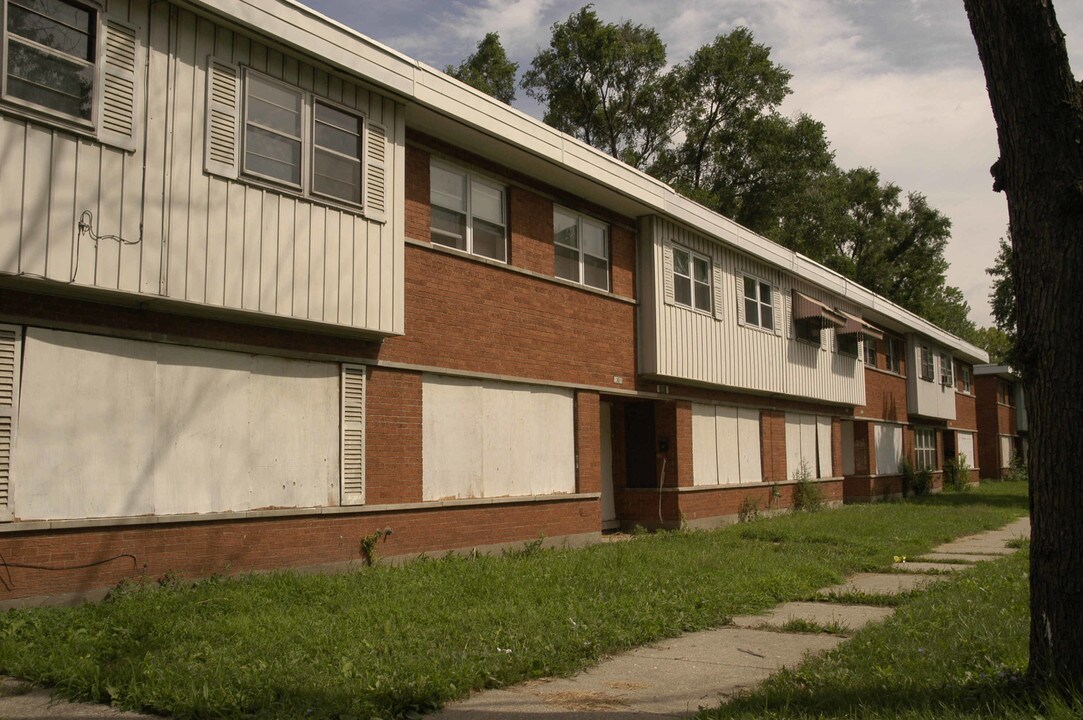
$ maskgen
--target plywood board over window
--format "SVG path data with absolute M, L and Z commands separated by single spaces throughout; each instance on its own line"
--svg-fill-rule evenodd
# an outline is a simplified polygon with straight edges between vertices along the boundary
M 708 485 L 761 482 L 762 476 L 760 457 L 760 411 L 753 408 L 739 408 L 698 404 L 693 404 L 693 479 L 696 486 Z
M 787 478 L 792 479 L 805 467 L 813 478 L 834 477 L 831 447 L 831 429 L 832 421 L 831 417 L 796 413 L 786 413 L 786 440 Z
M 896 474 L 899 469 L 899 461 L 902 456 L 903 448 L 903 436 L 902 427 L 896 425 L 876 424 L 874 431 L 874 435 L 876 458 L 876 472 L 880 475 Z
M 423 441 L 424 445 L 423 500 L 543 495 L 575 492 L 574 406 L 572 391 L 536 386 L 426 375 L 423 379 Z

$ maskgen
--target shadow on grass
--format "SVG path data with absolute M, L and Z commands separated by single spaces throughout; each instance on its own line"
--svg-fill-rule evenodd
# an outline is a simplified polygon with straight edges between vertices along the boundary
M 988 491 L 979 493 L 973 492 L 965 492 L 945 491 L 934 495 L 911 499 L 915 502 L 922 504 L 934 506 L 955 507 L 980 506 L 981 505 L 1006 508 L 1013 508 L 1025 512 L 1029 510 L 1029 500 L 1028 495 L 1008 492 Z

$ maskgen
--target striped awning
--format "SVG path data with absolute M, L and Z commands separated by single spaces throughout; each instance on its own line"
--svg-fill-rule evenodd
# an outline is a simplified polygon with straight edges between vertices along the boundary
M 836 311 L 845 318 L 845 323 L 841 328 L 837 330 L 837 335 L 853 335 L 862 334 L 867 337 L 879 340 L 884 338 L 883 332 L 865 321 L 861 317 L 853 315 L 844 311 L 838 310 Z
M 821 328 L 831 325 L 842 328 L 846 323 L 846 319 L 843 315 L 821 302 L 794 290 L 792 300 L 792 315 L 794 320 L 817 321 Z

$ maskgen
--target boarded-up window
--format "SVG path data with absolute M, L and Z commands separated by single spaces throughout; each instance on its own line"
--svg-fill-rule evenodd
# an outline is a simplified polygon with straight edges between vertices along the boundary
M 693 477 L 695 485 L 712 485 L 762 481 L 760 450 L 760 421 L 759 410 L 755 409 L 692 404 L 693 455 Z
M 956 454 L 958 458 L 965 459 L 965 461 L 970 468 L 975 468 L 977 461 L 976 454 L 974 448 L 974 434 L 970 433 L 958 432 L 956 440 Z
M 1004 435 L 999 437 L 1000 455 L 1000 468 L 1007 468 L 1011 467 L 1011 462 L 1014 454 L 1013 437 Z
M 339 365 L 29 328 L 26 332 L 20 403 L 20 442 L 16 448 L 15 513 L 22 519 L 63 519 L 239 511 L 270 507 L 309 507 L 339 504 Z
M 424 447 L 423 500 L 543 495 L 575 492 L 574 402 L 571 390 L 427 375 L 423 378 L 423 441 Z
M 787 475 L 791 480 L 805 468 L 812 478 L 834 477 L 831 447 L 831 426 L 832 422 L 830 417 L 791 413 L 786 413 L 786 435 Z
M 876 474 L 887 475 L 898 473 L 900 460 L 903 450 L 902 426 L 877 424 L 874 431 L 875 439 L 876 467 Z

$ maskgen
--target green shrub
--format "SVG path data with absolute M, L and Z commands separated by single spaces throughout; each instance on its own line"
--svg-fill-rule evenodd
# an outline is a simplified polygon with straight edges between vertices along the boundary
M 966 491 L 969 487 L 969 475 L 971 469 L 968 464 L 965 456 L 959 455 L 954 458 L 946 462 L 944 468 L 944 485 L 956 491 Z
M 1010 461 L 1010 466 L 1007 472 L 1003 475 L 1002 479 L 1006 481 L 1015 481 L 1024 482 L 1028 481 L 1029 475 L 1026 460 L 1021 453 L 1014 453 Z
M 802 511 L 814 512 L 823 508 L 823 491 L 812 478 L 811 470 L 806 462 L 802 461 L 800 465 L 793 475 L 796 484 L 794 488 L 793 501 L 793 511 Z
M 913 492 L 916 481 L 916 472 L 912 463 L 904 456 L 899 458 L 898 466 L 898 470 L 902 477 L 902 489 L 903 497 L 909 497 Z
M 915 472 L 913 480 L 912 489 L 916 496 L 925 496 L 929 494 L 932 488 L 933 480 L 933 475 L 931 469 L 924 468 Z
M 751 522 L 758 519 L 760 511 L 758 499 L 746 496 L 744 499 L 738 512 L 738 518 L 739 522 Z

